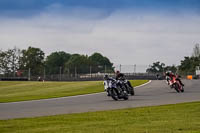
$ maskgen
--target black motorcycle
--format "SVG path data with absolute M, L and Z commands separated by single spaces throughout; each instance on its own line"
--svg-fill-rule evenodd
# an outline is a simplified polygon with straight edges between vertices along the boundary
M 134 88 L 133 88 L 128 80 L 123 78 L 120 78 L 118 81 L 120 85 L 121 83 L 121 86 L 124 86 L 128 94 L 133 95 L 131 96 L 135 95 L 135 93 Z
M 119 81 L 116 80 L 112 78 L 108 78 L 104 80 L 104 88 L 107 93 L 108 96 L 110 96 L 115 100 L 121 99 L 128 100 L 128 93 L 126 88 L 124 87 L 126 86 L 121 86 L 119 85 Z

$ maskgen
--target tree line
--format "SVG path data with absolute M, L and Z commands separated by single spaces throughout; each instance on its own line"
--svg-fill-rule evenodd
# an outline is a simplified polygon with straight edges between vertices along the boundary
M 44 52 L 40 48 L 30 47 L 26 49 L 21 50 L 15 47 L 13 49 L 9 49 L 5 51 L 0 50 L 0 75 L 11 76 L 19 76 L 23 75 L 23 74 L 27 76 L 28 71 L 31 70 L 31 75 L 40 75 L 44 73 L 49 75 L 54 74 L 76 74 L 74 73 L 81 74 L 88 73 L 109 72 L 114 72 L 113 63 L 106 57 L 99 53 L 93 53 L 91 56 L 78 54 L 73 54 L 67 53 L 63 51 L 55 52 L 52 53 L 46 57 Z M 194 75 L 196 70 L 199 69 L 200 63 L 200 48 L 199 44 L 196 44 L 193 50 L 192 56 L 188 56 L 184 57 L 184 59 L 180 61 L 180 66 L 171 65 L 173 66 L 167 66 L 163 63 L 159 61 L 153 63 L 145 72 L 152 73 L 162 73 L 167 71 L 171 71 L 175 73 L 178 73 L 182 75 L 186 75 L 190 74 Z
M 200 65 L 200 48 L 199 44 L 196 44 L 194 48 L 193 47 L 193 51 L 192 56 L 189 57 L 189 56 L 184 57 L 184 60 L 181 60 L 181 65 L 179 67 L 179 73 L 183 75 L 194 74 L 197 69 L 199 69 Z
M 188 57 L 190 56 L 185 56 L 183 60 L 180 61 L 180 65 L 178 66 L 173 65 L 171 66 L 166 66 L 165 63 L 163 63 L 159 61 L 153 63 L 146 71 L 146 72 L 153 73 L 162 73 L 168 71 L 172 71 L 173 73 L 177 73 L 181 75 L 195 75 L 196 70 L 199 69 L 200 65 L 200 48 L 199 44 L 196 44 L 193 49 L 193 51 L 192 56 Z
M 0 73 L 1 75 L 12 76 L 19 76 L 24 74 L 24 73 L 28 74 L 28 70 L 31 70 L 31 75 L 40 75 L 44 73 L 49 74 L 57 74 L 61 73 L 70 74 L 74 74 L 76 71 L 78 74 L 87 73 L 92 73 L 103 72 L 107 71 L 108 72 L 112 72 L 114 71 L 113 64 L 108 58 L 104 56 L 100 53 L 93 53 L 91 56 L 78 54 L 73 54 L 67 53 L 63 51 L 56 52 L 52 52 L 51 54 L 46 57 L 45 58 L 45 53 L 39 48 L 32 47 L 28 47 L 27 49 L 20 50 L 20 49 L 15 47 L 15 48 L 4 51 L 0 50 Z

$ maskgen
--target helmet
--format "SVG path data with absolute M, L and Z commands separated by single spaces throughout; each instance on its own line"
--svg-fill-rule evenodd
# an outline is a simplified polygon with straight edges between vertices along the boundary
M 108 74 L 104 75 L 104 79 L 106 80 L 110 77 L 107 75 Z
M 167 71 L 166 74 L 168 77 L 172 72 L 171 71 Z
M 117 74 L 119 74 L 121 72 L 117 70 L 116 73 Z

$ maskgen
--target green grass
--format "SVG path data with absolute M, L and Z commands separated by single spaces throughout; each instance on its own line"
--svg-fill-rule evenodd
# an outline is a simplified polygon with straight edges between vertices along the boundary
M 79 95 L 102 92 L 104 91 L 103 82 L 101 81 L 94 81 L 74 82 L 26 82 L 20 81 L 22 82 L 14 81 L 0 81 L 0 103 L 11 102 L 22 101 L 33 100 L 44 99 L 61 97 Z M 131 81 L 134 86 L 135 86 L 148 82 L 147 80 L 134 80 L 136 81 Z
M 107 111 L 94 112 L 74 114 L 61 115 L 53 116 L 32 118 L 28 118 L 9 120 L 0 120 L 0 132 L 3 133 L 200 133 L 200 102 L 192 102 L 194 103 L 189 103 L 170 105 L 159 106 L 138 108 Z

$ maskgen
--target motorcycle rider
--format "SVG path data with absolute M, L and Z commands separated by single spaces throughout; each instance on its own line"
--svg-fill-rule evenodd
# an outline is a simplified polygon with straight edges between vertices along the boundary
M 120 71 L 116 71 L 116 80 L 123 79 L 124 78 L 124 74 L 120 73 Z
M 179 82 L 183 87 L 184 85 L 177 74 L 176 75 L 174 74 L 170 71 L 169 71 L 167 72 L 166 73 L 166 79 L 168 83 L 169 86 L 169 80 L 171 80 L 175 77 L 178 82 L 179 80 Z
M 110 77 L 106 74 L 105 76 L 104 74 L 104 80 L 107 80 L 106 81 L 106 82 L 110 80 L 113 81 L 114 81 L 114 79 Z M 109 90 L 105 89 L 103 89 L 107 92 L 107 96 L 110 96 Z M 105 85 L 105 81 L 104 82 L 104 87 Z M 118 93 L 118 92 L 117 91 L 117 93 Z
M 120 73 L 120 71 L 116 71 L 116 80 L 124 80 L 125 79 L 124 74 Z M 133 88 L 130 82 L 131 81 L 127 81 L 128 86 L 132 88 Z
M 165 74 L 165 75 L 167 82 L 168 86 L 170 83 L 169 81 L 174 77 L 172 75 L 170 78 L 170 75 L 171 71 L 167 71 Z

